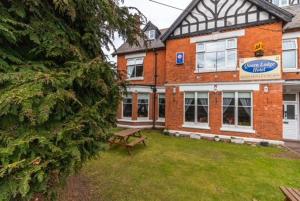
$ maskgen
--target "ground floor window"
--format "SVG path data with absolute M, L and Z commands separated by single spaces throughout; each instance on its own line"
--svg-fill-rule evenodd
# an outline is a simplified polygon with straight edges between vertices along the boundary
M 190 123 L 195 123 L 208 124 L 209 118 L 209 97 L 208 93 L 204 92 L 187 92 L 189 93 L 185 93 L 185 122 Z
M 132 95 L 128 95 L 124 97 L 123 100 L 123 117 L 126 118 L 131 118 L 132 116 Z
M 165 117 L 165 94 L 159 94 L 158 103 L 159 101 L 159 108 L 158 106 L 159 112 L 159 117 L 160 119 L 164 119 Z
M 148 118 L 149 116 L 149 94 L 138 94 L 138 118 Z
M 228 126 L 236 126 L 251 127 L 252 125 L 252 116 L 253 112 L 252 105 L 252 93 L 250 92 L 227 92 L 223 93 L 223 125 Z

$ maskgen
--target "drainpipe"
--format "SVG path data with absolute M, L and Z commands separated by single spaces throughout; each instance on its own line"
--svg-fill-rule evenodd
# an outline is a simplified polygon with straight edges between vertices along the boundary
M 156 49 L 153 49 L 153 50 L 155 57 L 155 62 L 154 75 L 154 79 L 153 94 L 153 98 L 154 96 L 153 101 L 153 129 L 157 128 L 156 127 L 156 103 L 157 87 L 157 76 L 158 78 L 157 71 L 157 57 L 158 53 L 157 53 Z

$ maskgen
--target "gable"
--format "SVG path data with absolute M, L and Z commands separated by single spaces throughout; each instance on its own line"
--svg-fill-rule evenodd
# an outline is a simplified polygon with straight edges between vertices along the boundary
M 163 42 L 168 38 L 174 38 L 212 32 L 233 28 L 238 28 L 253 25 L 273 22 L 279 20 L 291 20 L 292 15 L 281 9 L 276 7 L 268 2 L 259 0 L 194 0 L 189 6 L 171 27 L 167 33 L 162 38 Z

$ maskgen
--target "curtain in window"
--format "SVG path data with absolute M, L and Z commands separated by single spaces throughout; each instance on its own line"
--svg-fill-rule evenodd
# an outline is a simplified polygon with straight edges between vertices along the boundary
M 249 93 L 239 93 L 239 106 L 244 107 L 245 107 L 245 111 L 250 117 L 251 115 L 251 94 Z

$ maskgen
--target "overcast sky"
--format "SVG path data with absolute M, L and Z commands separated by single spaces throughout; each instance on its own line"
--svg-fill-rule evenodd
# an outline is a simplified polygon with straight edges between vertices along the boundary
M 154 24 L 160 29 L 164 28 L 168 28 L 176 19 L 181 13 L 182 11 L 167 7 L 151 2 L 148 0 L 124 0 L 124 5 L 130 7 L 135 7 L 139 9 L 147 18 L 150 21 Z M 156 0 L 156 1 L 170 5 L 180 8 L 185 9 L 191 1 L 192 0 Z M 118 48 L 123 42 L 121 39 L 117 39 L 114 41 L 114 45 Z

